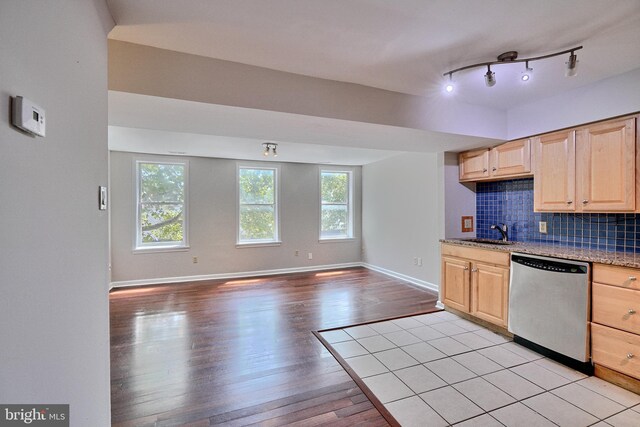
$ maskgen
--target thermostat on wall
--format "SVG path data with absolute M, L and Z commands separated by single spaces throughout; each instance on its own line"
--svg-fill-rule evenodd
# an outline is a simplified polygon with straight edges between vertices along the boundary
M 13 125 L 29 133 L 45 137 L 45 110 L 31 101 L 21 96 L 16 96 L 13 100 L 13 104 L 12 119 Z

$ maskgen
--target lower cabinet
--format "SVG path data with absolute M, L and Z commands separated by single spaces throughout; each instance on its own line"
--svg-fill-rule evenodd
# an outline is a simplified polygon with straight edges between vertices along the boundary
M 592 288 L 591 351 L 594 363 L 640 380 L 640 270 L 630 268 L 599 264 L 594 264 L 592 272 L 593 279 Z
M 507 327 L 508 294 L 509 280 L 509 253 L 505 252 L 442 244 L 442 256 L 441 299 L 446 306 L 469 314 L 502 327 Z

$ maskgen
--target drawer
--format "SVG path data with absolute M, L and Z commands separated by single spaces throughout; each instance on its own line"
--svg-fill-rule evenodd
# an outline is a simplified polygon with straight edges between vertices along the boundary
M 592 286 L 592 322 L 609 326 L 637 334 L 640 334 L 640 291 L 601 284 L 594 282 Z
M 604 326 L 592 323 L 591 328 L 592 356 L 593 362 L 636 378 L 640 378 L 640 336 Z
M 451 256 L 459 258 L 463 258 L 469 260 L 485 262 L 491 264 L 506 266 L 508 267 L 510 262 L 510 252 L 496 251 L 472 247 L 468 247 L 448 244 L 442 244 L 441 251 L 443 256 Z
M 640 290 L 640 270 L 632 268 L 622 267 L 603 264 L 595 264 L 594 262 L 592 272 L 592 280 L 595 282 L 627 288 Z

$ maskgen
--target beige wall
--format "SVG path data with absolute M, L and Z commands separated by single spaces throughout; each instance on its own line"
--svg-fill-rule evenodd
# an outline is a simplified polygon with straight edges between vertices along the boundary
M 437 289 L 439 281 L 439 229 L 438 154 L 409 153 L 363 166 L 363 230 L 364 262 L 411 278 L 418 279 L 419 283 Z M 416 257 L 422 258 L 422 266 L 413 265 Z
M 208 103 L 380 124 L 482 137 L 504 139 L 506 135 L 506 113 L 500 110 L 467 104 L 451 99 L 445 100 L 414 96 L 355 84 L 322 79 L 210 58 L 118 41 L 109 40 L 109 90 Z
M 361 262 L 361 167 L 321 167 L 353 171 L 354 183 L 354 240 L 319 243 L 319 165 L 292 163 L 277 163 L 280 167 L 280 216 L 282 245 L 278 246 L 243 248 L 236 248 L 236 169 L 238 164 L 255 164 L 259 163 L 214 158 L 158 156 L 119 152 L 111 152 L 111 230 L 112 281 L 117 282 L 150 279 L 250 272 L 279 269 L 300 268 L 357 262 Z M 189 250 L 181 252 L 147 253 L 133 253 L 135 222 L 135 197 L 134 193 L 135 159 L 168 159 L 189 161 Z M 313 259 L 308 261 L 307 252 L 313 253 Z M 198 256 L 198 264 L 191 262 L 194 256 Z M 273 165 L 273 162 L 261 162 L 265 165 Z M 294 256 L 297 249 L 300 256 Z
M 107 212 L 98 210 L 98 185 L 107 185 L 107 35 L 113 24 L 104 0 L 80 1 L 3 0 L 0 4 L 0 148 L 0 217 L 2 221 L 2 251 L 0 260 L 0 403 L 70 404 L 71 426 L 110 426 L 110 411 Z M 9 122 L 9 96 L 26 96 L 46 109 L 47 138 L 33 138 L 14 129 Z

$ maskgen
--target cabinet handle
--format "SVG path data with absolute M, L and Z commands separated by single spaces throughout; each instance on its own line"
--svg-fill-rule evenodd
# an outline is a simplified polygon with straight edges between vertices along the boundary
M 637 280 L 636 277 L 637 276 L 629 276 L 628 279 L 630 281 L 635 281 Z
M 493 167 L 492 170 L 495 171 L 498 169 L 495 167 Z
M 476 268 L 474 268 L 470 271 L 472 272 L 476 272 L 479 270 Z
M 468 267 L 464 267 L 464 270 L 469 270 L 469 268 Z
M 487 172 L 487 170 L 485 167 L 483 170 L 483 173 Z
M 570 200 L 569 199 L 566 203 L 568 204 L 566 205 L 571 205 L 573 202 Z
M 636 310 L 633 309 L 629 309 L 628 312 L 629 315 L 632 315 L 636 313 Z
M 589 201 L 585 199 L 586 200 L 582 200 L 582 204 L 586 204 L 585 205 L 589 203 Z
M 628 358 L 626 359 L 631 359 L 635 356 L 634 355 L 633 353 L 628 353 L 626 357 Z

